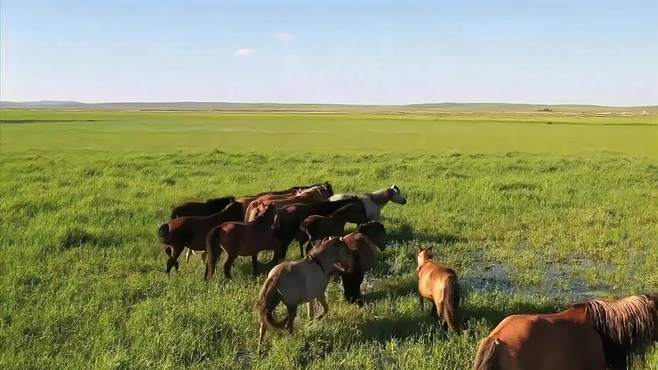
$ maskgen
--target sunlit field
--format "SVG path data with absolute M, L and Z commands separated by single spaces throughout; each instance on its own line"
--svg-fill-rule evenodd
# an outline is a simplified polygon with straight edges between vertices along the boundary
M 605 116 L 551 113 L 521 114 L 319 113 L 121 112 L 0 110 L 0 368 L 216 368 L 469 369 L 479 341 L 507 314 L 526 312 L 552 312 L 589 297 L 606 297 L 658 291 L 658 119 L 655 115 Z M 324 320 L 310 323 L 301 308 L 294 334 L 268 334 L 265 354 L 257 355 L 257 317 L 254 307 L 264 274 L 253 280 L 249 258 L 238 258 L 231 282 L 220 276 L 205 284 L 202 263 L 197 255 L 168 277 L 164 272 L 166 257 L 156 235 L 158 226 L 166 221 L 172 207 L 185 201 L 274 190 L 329 180 L 336 192 L 370 192 L 396 183 L 408 200 L 407 205 L 388 204 L 382 212 L 390 241 L 381 260 L 364 284 L 366 306 L 347 305 L 336 282 L 331 282 L 328 289 L 330 312 Z M 417 304 L 414 254 L 419 246 L 432 246 L 440 261 L 456 269 L 465 295 L 461 305 L 463 333 L 447 334 Z M 653 352 L 642 369 L 658 369 L 658 353 Z M 293 243 L 286 258 L 299 259 L 299 249 Z M 261 262 L 269 260 L 270 254 L 262 253 Z

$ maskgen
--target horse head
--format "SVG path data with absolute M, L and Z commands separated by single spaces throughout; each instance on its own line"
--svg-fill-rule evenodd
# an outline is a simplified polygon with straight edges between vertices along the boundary
M 398 186 L 394 184 L 389 189 L 389 196 L 391 201 L 398 204 L 404 205 L 407 203 L 407 199 L 402 195 L 400 190 Z
M 330 274 L 337 270 L 341 272 L 351 271 L 353 269 L 354 259 L 351 253 L 341 238 L 337 237 L 329 237 L 314 245 L 308 253 L 309 258 L 319 263 L 325 271 L 329 272 Z
M 357 227 L 357 232 L 361 233 L 367 237 L 382 251 L 384 251 L 386 247 L 386 234 L 385 227 L 380 222 L 372 221 L 362 224 Z
M 417 254 L 417 263 L 418 267 L 419 267 L 428 262 L 433 260 L 433 258 L 432 247 L 423 247 L 421 246 L 418 251 Z

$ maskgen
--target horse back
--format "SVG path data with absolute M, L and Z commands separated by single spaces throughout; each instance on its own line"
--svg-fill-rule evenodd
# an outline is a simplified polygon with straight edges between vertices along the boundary
M 505 344 L 499 350 L 499 362 L 502 369 L 528 369 L 545 370 L 562 369 L 566 370 L 597 369 L 605 369 L 606 367 L 601 340 L 594 330 L 584 322 L 575 319 L 569 314 L 561 313 L 555 314 L 513 315 L 506 317 L 492 332 L 489 336 Z

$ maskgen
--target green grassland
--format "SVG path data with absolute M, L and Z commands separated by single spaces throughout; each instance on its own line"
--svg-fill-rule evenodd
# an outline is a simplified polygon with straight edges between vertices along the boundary
M 204 368 L 469 369 L 479 339 L 509 313 L 555 311 L 586 297 L 624 295 L 658 290 L 658 118 L 654 115 L 606 116 L 559 114 L 486 114 L 300 113 L 265 112 L 251 113 L 0 110 L 0 368 Z M 379 266 L 365 279 L 365 308 L 346 304 L 335 282 L 328 289 L 330 313 L 323 321 L 310 323 L 301 309 L 294 335 L 269 335 L 266 355 L 256 355 L 257 319 L 253 304 L 264 277 L 250 278 L 250 259 L 238 259 L 230 283 L 220 277 L 207 284 L 203 282 L 203 267 L 197 256 L 168 278 L 164 272 L 166 259 L 155 233 L 176 203 L 230 194 L 239 195 L 329 180 L 337 191 L 370 191 L 396 183 L 410 201 L 404 206 L 389 204 L 383 213 L 390 240 Z M 457 270 L 466 294 L 461 306 L 465 330 L 460 335 L 443 333 L 424 311 L 420 311 L 415 293 L 415 252 L 419 245 L 433 245 L 439 259 Z M 641 368 L 658 369 L 658 351 L 653 352 Z M 299 257 L 295 244 L 288 251 L 289 260 Z

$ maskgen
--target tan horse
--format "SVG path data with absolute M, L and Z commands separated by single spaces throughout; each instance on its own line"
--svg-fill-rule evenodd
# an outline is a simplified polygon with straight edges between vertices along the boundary
M 517 315 L 507 316 L 481 343 L 476 357 L 474 370 L 625 370 L 631 367 L 635 359 L 642 359 L 643 355 L 658 341 L 658 295 L 638 295 L 615 300 L 592 300 L 570 306 L 567 310 L 552 314 Z
M 276 207 L 281 207 L 290 204 L 297 203 L 301 203 L 305 204 L 318 202 L 326 200 L 332 195 L 330 188 L 324 185 L 320 185 L 303 191 L 298 194 L 280 199 L 272 199 L 268 197 L 260 197 L 250 203 L 245 213 L 245 221 L 249 222 L 254 220 L 263 213 L 266 207 L 272 205 Z
M 258 307 L 260 319 L 259 336 L 259 352 L 267 329 L 281 329 L 286 328 L 291 334 L 298 305 L 309 302 L 308 310 L 309 318 L 314 318 L 314 301 L 318 300 L 324 310 L 317 319 L 321 318 L 328 313 L 328 306 L 325 297 L 325 291 L 331 275 L 336 271 L 342 271 L 351 270 L 353 263 L 353 259 L 344 243 L 338 237 L 327 239 L 313 248 L 306 258 L 293 262 L 285 261 L 274 267 L 269 273 L 259 294 Z M 285 319 L 279 322 L 274 321 L 273 313 L 276 307 L 282 301 L 287 309 L 288 313 Z
M 459 331 L 458 314 L 458 307 L 460 299 L 460 291 L 456 273 L 451 269 L 446 266 L 438 264 L 433 261 L 433 256 L 431 248 L 425 248 L 421 247 L 417 255 L 417 267 L 419 302 L 422 310 L 424 307 L 424 299 L 430 300 L 433 305 L 431 312 L 432 315 L 443 322 L 452 331 Z

